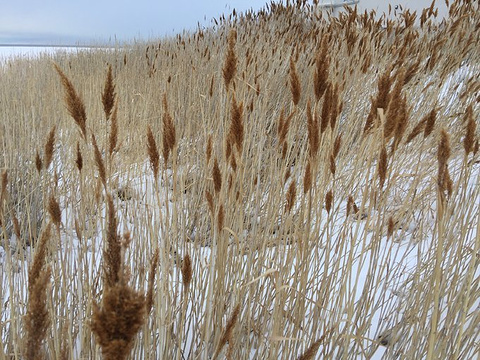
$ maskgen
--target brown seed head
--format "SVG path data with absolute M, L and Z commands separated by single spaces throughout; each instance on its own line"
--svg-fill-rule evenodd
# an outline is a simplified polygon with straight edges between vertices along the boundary
M 83 158 L 80 150 L 80 146 L 78 142 L 77 143 L 77 151 L 76 158 L 75 162 L 78 169 L 81 173 L 83 166 Z
M 212 174 L 214 185 L 215 192 L 218 193 L 220 192 L 222 184 L 222 178 L 221 173 L 219 167 L 217 158 L 214 159 L 214 164 L 212 172 Z
M 205 194 L 205 198 L 206 198 L 209 210 L 213 217 L 214 209 L 213 195 L 207 190 Z
M 148 276 L 148 290 L 147 292 L 145 306 L 146 304 L 146 313 L 149 314 L 153 305 L 153 298 L 154 286 L 156 270 L 157 270 L 159 261 L 159 248 L 156 248 L 154 255 L 151 261 L 150 272 Z
M 449 158 L 451 154 L 449 136 L 445 129 L 442 129 L 440 133 L 440 139 L 438 147 L 437 155 L 437 159 L 439 164 L 439 167 L 445 167 Z
M 305 170 L 304 181 L 304 194 L 305 194 L 310 191 L 310 190 L 312 186 L 312 172 L 311 168 L 310 159 L 307 163 Z
M 47 209 L 53 223 L 57 228 L 59 228 L 61 223 L 61 211 L 58 203 L 53 195 L 50 195 Z
M 434 128 L 436 120 L 437 112 L 435 108 L 431 110 L 431 111 L 427 117 L 424 130 L 424 139 L 428 137 L 432 132 Z
M 164 106 L 163 123 L 163 154 L 165 165 L 167 164 L 168 158 L 170 153 L 174 148 L 176 144 L 176 135 L 175 126 L 172 118 L 168 111 L 166 96 L 164 93 L 163 102 Z
M 43 164 L 40 156 L 37 149 L 35 159 L 35 166 L 38 173 L 40 173 L 43 167 Z
M 330 123 L 330 116 L 332 109 L 332 100 L 333 92 L 332 85 L 329 83 L 325 93 L 324 99 L 322 107 L 321 120 L 320 132 L 323 134 L 327 128 Z
M 97 344 L 101 347 L 103 359 L 107 360 L 120 359 L 124 359 L 128 357 L 133 347 L 136 334 L 144 324 L 146 308 L 144 295 L 134 290 L 123 282 L 104 289 L 102 303 L 101 307 L 94 303 L 91 325 L 91 329 L 96 339 Z
M 47 169 L 48 169 L 52 161 L 53 157 L 54 148 L 55 140 L 55 132 L 56 128 L 57 127 L 53 126 L 47 138 L 44 149 L 45 157 L 44 162 L 46 170 Z
M 237 34 L 235 30 L 231 30 L 228 37 L 228 46 L 227 53 L 223 69 L 223 76 L 226 88 L 228 92 L 230 84 L 236 73 L 237 67 L 237 59 L 235 51 L 235 47 Z
M 234 95 L 232 100 L 231 117 L 231 122 L 229 134 L 232 143 L 234 143 L 236 147 L 238 152 L 241 153 L 243 144 L 244 136 L 243 111 L 243 101 L 238 105 Z
M 474 150 L 475 142 L 476 122 L 474 119 L 473 114 L 473 110 L 472 105 L 467 106 L 465 122 L 466 122 L 466 134 L 463 143 L 466 155 L 468 156 L 468 154 Z
M 191 284 L 192 276 L 193 272 L 192 269 L 191 259 L 189 254 L 186 254 L 183 259 L 181 273 L 182 271 L 182 278 L 183 284 L 185 291 L 188 289 L 190 282 Z
M 105 115 L 107 120 L 109 119 L 115 102 L 116 93 L 115 92 L 115 85 L 113 80 L 112 69 L 111 65 L 108 66 L 107 76 L 105 80 L 104 89 L 102 96 L 102 102 Z
M 292 100 L 295 106 L 299 104 L 301 93 L 301 86 L 296 69 L 295 62 L 294 63 L 292 56 L 290 59 L 290 88 L 292 96 Z
M 329 190 L 326 195 L 325 198 L 325 209 L 329 215 L 332 207 L 333 201 L 333 191 L 331 190 Z
M 86 128 L 86 115 L 85 106 L 83 100 L 77 93 L 73 85 L 57 64 L 54 64 L 54 66 L 61 79 L 62 84 L 65 90 L 65 102 L 69 113 L 79 127 L 82 135 L 85 141 L 87 139 Z
M 105 249 L 103 253 L 104 281 L 104 286 L 110 288 L 118 284 L 122 275 L 120 271 L 122 265 L 121 244 L 120 237 L 117 231 L 117 219 L 112 197 L 108 193 L 107 198 L 107 223 L 106 236 L 107 236 Z
M 209 135 L 207 142 L 206 151 L 206 155 L 207 165 L 208 165 L 211 159 L 212 153 L 212 135 Z
M 158 150 L 154 136 L 152 131 L 149 125 L 147 127 L 147 150 L 150 161 L 150 164 L 152 168 L 155 179 L 159 178 L 158 177 L 159 169 L 159 158 L 160 158 Z
M 217 217 L 217 227 L 218 231 L 221 231 L 223 229 L 225 216 L 223 204 L 221 204 L 218 210 Z
M 387 236 L 390 238 L 393 234 L 395 227 L 395 223 L 392 216 L 390 216 L 388 220 Z
M 238 304 L 234 309 L 230 317 L 227 322 L 227 324 L 223 332 L 213 358 L 213 359 L 217 359 L 221 351 L 226 344 L 227 342 L 231 341 L 232 333 L 238 319 L 238 318 L 240 311 L 240 304 Z
M 388 164 L 387 153 L 385 146 L 382 146 L 382 147 L 379 158 L 378 165 L 378 172 L 380 188 L 382 189 L 384 185 L 386 178 Z
M 105 189 L 106 187 L 106 172 L 104 162 L 96 141 L 94 134 L 92 134 L 92 143 L 94 148 L 94 152 L 95 162 L 96 163 L 100 178 Z
M 296 192 L 296 186 L 295 181 L 292 181 L 289 186 L 286 196 L 286 199 L 285 212 L 290 212 L 295 202 Z
M 113 113 L 111 115 L 111 126 L 109 138 L 109 145 L 108 150 L 110 158 L 111 157 L 117 147 L 118 129 L 117 118 L 118 110 L 118 106 L 116 102 L 113 109 Z
M 315 98 L 317 102 L 321 99 L 327 87 L 328 81 L 329 69 L 330 63 L 330 59 L 328 55 L 328 40 L 325 35 L 322 41 L 321 46 L 319 50 L 316 55 L 315 61 L 314 82 L 314 90 Z

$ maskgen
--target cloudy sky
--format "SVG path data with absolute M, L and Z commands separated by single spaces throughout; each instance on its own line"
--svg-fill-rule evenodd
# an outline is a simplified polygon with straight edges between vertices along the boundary
M 82 43 L 112 41 L 126 41 L 134 39 L 146 39 L 180 32 L 184 29 L 194 29 L 198 23 L 208 25 L 210 20 L 224 13 L 229 14 L 234 7 L 237 11 L 257 10 L 263 7 L 268 0 L 211 0 L 207 1 L 187 0 L 80 0 L 75 1 L 55 0 L 19 0 L 2 1 L 0 8 L 0 44 L 13 43 L 31 44 L 36 43 L 50 44 L 55 43 Z M 381 12 L 388 10 L 388 0 L 359 0 L 361 8 L 376 9 Z M 431 0 L 392 0 L 393 5 L 413 6 L 417 9 L 429 6 Z

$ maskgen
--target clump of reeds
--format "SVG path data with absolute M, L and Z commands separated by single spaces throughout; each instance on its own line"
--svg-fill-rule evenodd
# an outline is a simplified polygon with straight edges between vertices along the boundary
M 60 76 L 62 84 L 65 90 L 65 102 L 69 113 L 79 127 L 82 135 L 85 141 L 87 138 L 87 134 L 86 121 L 87 119 L 85 107 L 83 99 L 78 95 L 72 83 L 58 65 L 54 64 L 55 69 Z
M 45 267 L 47 252 L 47 243 L 50 237 L 51 230 L 50 223 L 43 232 L 36 248 L 33 262 L 29 270 L 27 311 L 24 320 L 25 337 L 24 340 L 24 355 L 27 360 L 39 360 L 47 358 L 42 346 L 46 338 L 47 332 L 51 322 L 47 305 L 47 299 L 48 285 L 50 281 L 51 269 Z

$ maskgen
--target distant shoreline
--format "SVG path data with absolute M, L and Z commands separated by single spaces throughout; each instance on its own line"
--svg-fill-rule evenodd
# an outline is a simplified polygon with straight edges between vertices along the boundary
M 26 44 L 18 43 L 8 44 L 4 44 L 0 43 L 0 47 L 33 47 L 54 48 L 105 48 L 113 48 L 113 46 L 103 45 L 82 45 L 62 44 L 55 45 L 47 44 Z

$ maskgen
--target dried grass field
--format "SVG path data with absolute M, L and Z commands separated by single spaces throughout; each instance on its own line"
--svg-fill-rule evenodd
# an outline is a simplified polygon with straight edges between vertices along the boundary
M 434 5 L 417 14 L 406 11 L 394 18 L 347 9 L 337 17 L 322 16 L 303 1 L 282 5 L 271 3 L 260 12 L 236 13 L 214 20 L 210 27 L 147 43 L 140 42 L 109 48 L 4 60 L 0 66 L 0 359 L 470 359 L 480 356 L 480 165 L 478 125 L 480 104 L 480 11 L 478 1 L 459 0 L 450 2 L 448 17 L 437 19 Z

